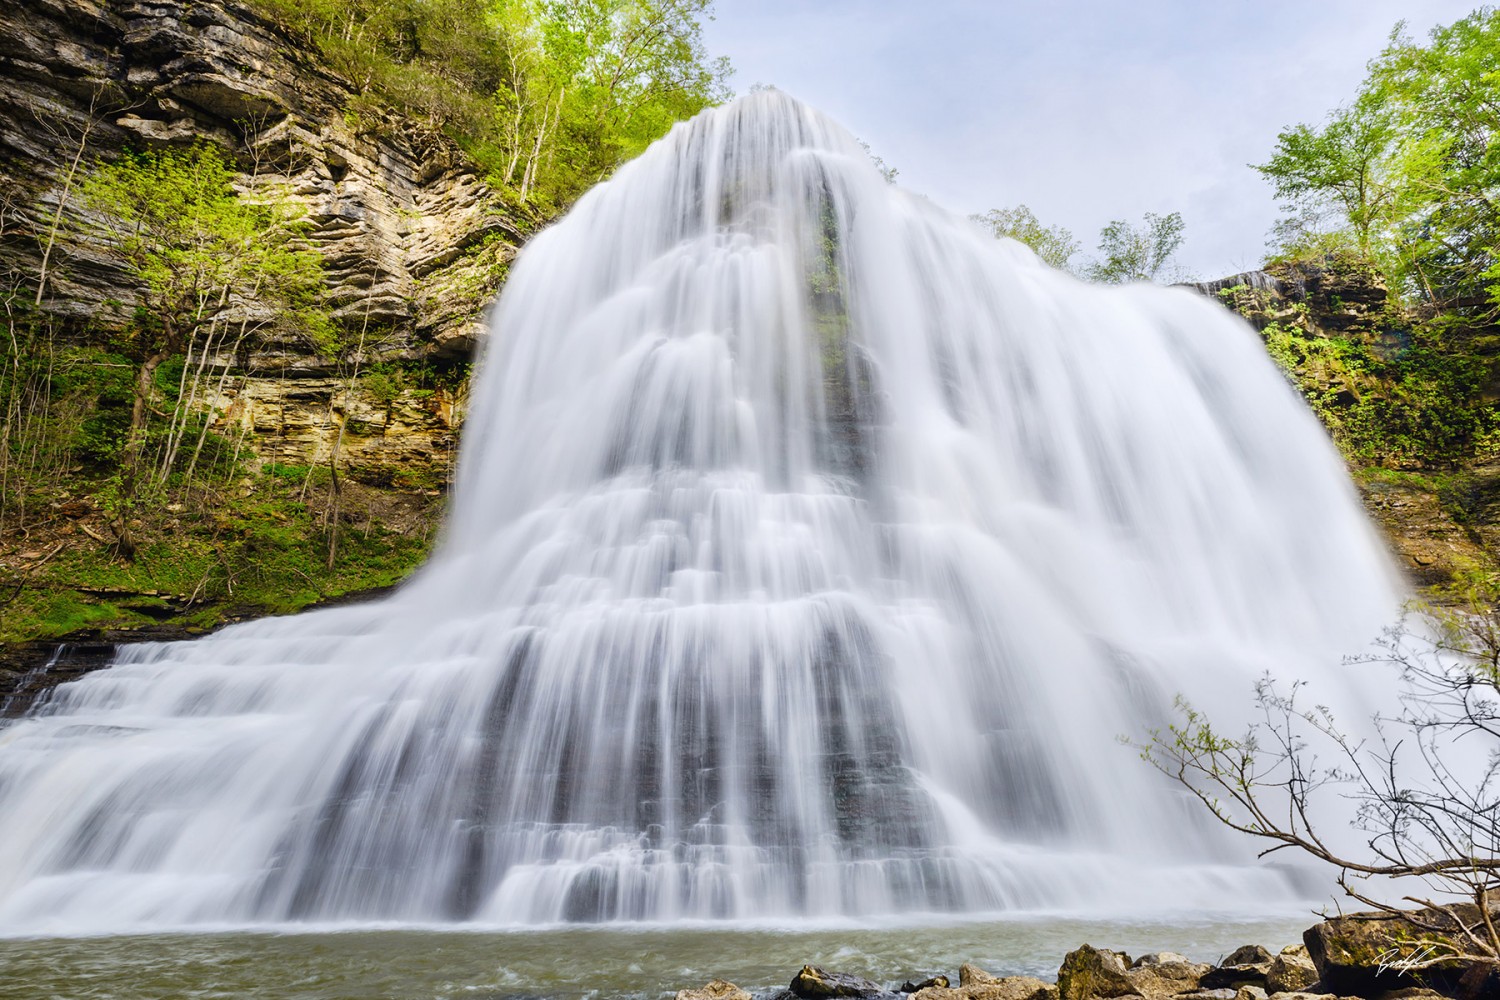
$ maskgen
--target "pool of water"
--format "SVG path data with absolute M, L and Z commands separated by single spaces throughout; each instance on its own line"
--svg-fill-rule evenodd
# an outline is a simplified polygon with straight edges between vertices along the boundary
M 527 931 L 389 929 L 245 931 L 0 940 L 0 997 L 4 1000 L 164 1000 L 169 997 L 202 1000 L 518 1000 L 522 998 L 654 1000 L 719 976 L 758 992 L 781 987 L 807 962 L 893 984 L 942 972 L 956 979 L 958 965 L 970 961 L 998 974 L 1029 974 L 1052 980 L 1065 953 L 1083 942 L 1138 953 L 1171 949 L 1202 961 L 1215 961 L 1242 944 L 1257 943 L 1275 950 L 1294 942 L 1317 917 L 1304 911 L 1254 919 L 1199 916 L 1179 919 L 1097 920 L 1034 916 L 928 926 L 850 926 L 792 930 L 681 926 L 625 929 L 573 928 Z

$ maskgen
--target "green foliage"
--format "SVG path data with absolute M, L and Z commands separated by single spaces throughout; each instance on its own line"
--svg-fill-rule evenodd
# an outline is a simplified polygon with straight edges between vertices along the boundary
M 104 248 L 138 283 L 140 303 L 123 345 L 136 374 L 131 382 L 129 418 L 117 449 L 119 415 L 98 419 L 86 454 L 95 462 L 119 464 L 118 499 L 122 526 L 135 499 L 179 476 L 190 479 L 196 471 L 224 476 L 234 472 L 236 446 L 213 430 L 212 398 L 227 385 L 225 376 L 215 376 L 210 362 L 220 355 L 236 356 L 248 343 L 268 334 L 301 335 L 316 349 L 327 353 L 335 338 L 322 299 L 325 288 L 321 259 L 307 239 L 308 224 L 287 191 L 255 181 L 243 194 L 232 186 L 236 171 L 213 146 L 200 145 L 188 150 L 125 155 L 114 162 L 95 162 L 83 176 L 77 195 L 87 212 L 67 240 L 75 247 Z M 122 527 L 122 546 L 131 549 L 128 532 Z
M 1081 247 L 1070 231 L 1060 226 L 1044 226 L 1027 206 L 1023 204 L 1011 209 L 993 209 L 980 215 L 971 216 L 972 220 L 983 226 L 997 238 L 1010 238 L 1025 244 L 1045 263 L 1055 268 L 1069 271 L 1071 260 Z
M 73 534 L 57 556 L 31 577 L 0 610 L 0 642 L 64 635 L 76 629 L 149 625 L 168 613 L 186 627 L 210 627 L 237 617 L 294 612 L 329 598 L 390 586 L 405 578 L 428 555 L 437 506 L 405 530 L 387 529 L 370 509 L 349 513 L 364 522 L 363 530 L 344 532 L 330 566 L 323 514 L 306 495 L 307 480 L 326 482 L 327 469 L 269 464 L 259 473 L 225 485 L 224 492 L 188 495 L 140 524 L 137 558 L 125 562 L 85 535 Z M 103 488 L 87 498 L 97 509 L 109 507 Z
M 360 380 L 360 388 L 381 406 L 388 408 L 396 402 L 404 392 L 411 388 L 410 378 L 399 366 L 383 363 L 372 366 Z
M 1408 336 L 1407 343 L 1385 353 L 1366 343 L 1343 337 L 1314 337 L 1292 325 L 1271 323 L 1261 332 L 1269 354 L 1297 386 L 1346 455 L 1359 462 L 1410 468 L 1455 467 L 1488 451 L 1500 422 L 1484 393 L 1487 372 L 1482 361 L 1453 348 L 1433 326 L 1419 328 Z
M 115 162 L 96 162 L 80 185 L 80 198 L 90 215 L 73 237 L 77 244 L 104 245 L 141 284 L 143 315 L 135 326 L 139 354 L 150 354 L 158 341 L 174 348 L 200 328 L 223 315 L 236 299 L 254 300 L 274 310 L 274 317 L 247 318 L 240 336 L 272 326 L 300 331 L 320 345 L 327 337 L 327 318 L 320 305 L 324 287 L 321 258 L 306 240 L 309 226 L 288 192 L 265 186 L 242 195 L 233 188 L 234 169 L 213 146 L 199 145 L 186 152 L 168 151 L 125 155 Z
M 333 64 L 360 88 L 454 136 L 487 171 L 493 184 L 519 200 L 540 202 L 544 208 L 563 206 L 686 117 L 726 98 L 727 61 L 708 59 L 701 39 L 701 22 L 712 15 L 710 0 L 258 0 L 260 7 L 311 38 Z M 347 112 L 362 125 L 376 118 L 361 108 Z
M 1163 215 L 1147 212 L 1139 226 L 1124 220 L 1112 220 L 1101 230 L 1098 248 L 1102 257 L 1085 267 L 1085 276 L 1094 281 L 1114 284 L 1141 281 L 1152 281 L 1177 276 L 1170 262 L 1184 240 L 1185 223 L 1180 213 L 1173 212 Z
M 1282 131 L 1270 161 L 1259 166 L 1293 213 L 1274 234 L 1279 248 L 1289 248 L 1338 233 L 1376 261 L 1401 293 L 1435 308 L 1491 317 L 1500 303 L 1500 207 L 1494 195 L 1500 185 L 1500 43 L 1500 13 L 1488 5 L 1449 26 L 1434 29 L 1425 46 L 1406 36 L 1399 25 L 1352 102 L 1332 112 L 1321 127 L 1298 125 Z
M 863 140 L 858 140 L 860 145 L 864 150 L 877 170 L 888 184 L 894 184 L 899 174 L 899 169 L 886 163 L 883 158 L 876 154 L 868 143 Z

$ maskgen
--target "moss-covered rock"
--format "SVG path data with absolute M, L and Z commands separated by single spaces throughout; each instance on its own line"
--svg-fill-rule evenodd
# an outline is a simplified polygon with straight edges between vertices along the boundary
M 1396 916 L 1386 912 L 1366 912 L 1346 915 L 1321 922 L 1304 932 L 1304 941 L 1322 987 L 1332 992 L 1369 996 L 1409 987 L 1426 987 L 1453 996 L 1463 976 L 1478 963 L 1472 957 L 1477 947 L 1464 934 L 1465 927 L 1484 936 L 1482 914 L 1473 904 L 1457 904 L 1447 911 L 1423 910 Z M 1492 917 L 1500 921 L 1500 909 Z

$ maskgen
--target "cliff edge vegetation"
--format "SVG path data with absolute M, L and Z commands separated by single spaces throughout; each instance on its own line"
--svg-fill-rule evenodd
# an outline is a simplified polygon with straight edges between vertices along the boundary
M 1355 95 L 1318 124 L 1284 128 L 1260 170 L 1285 203 L 1263 270 L 1198 286 L 1249 318 L 1346 457 L 1372 514 L 1385 528 L 1414 582 L 1442 602 L 1494 601 L 1500 572 L 1500 410 L 1500 202 L 1500 77 L 1500 11 L 1486 6 L 1418 41 L 1398 26 Z

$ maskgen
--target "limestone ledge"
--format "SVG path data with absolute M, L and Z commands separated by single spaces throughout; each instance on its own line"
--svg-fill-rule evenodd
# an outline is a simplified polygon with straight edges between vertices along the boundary
M 368 485 L 418 490 L 445 490 L 457 452 L 457 432 L 467 404 L 466 391 L 405 389 L 386 398 L 378 397 L 356 379 L 325 377 L 284 378 L 251 377 L 210 397 L 209 404 L 218 415 L 214 429 L 232 440 L 244 440 L 263 462 L 293 466 L 330 465 L 337 449 L 339 469 Z

